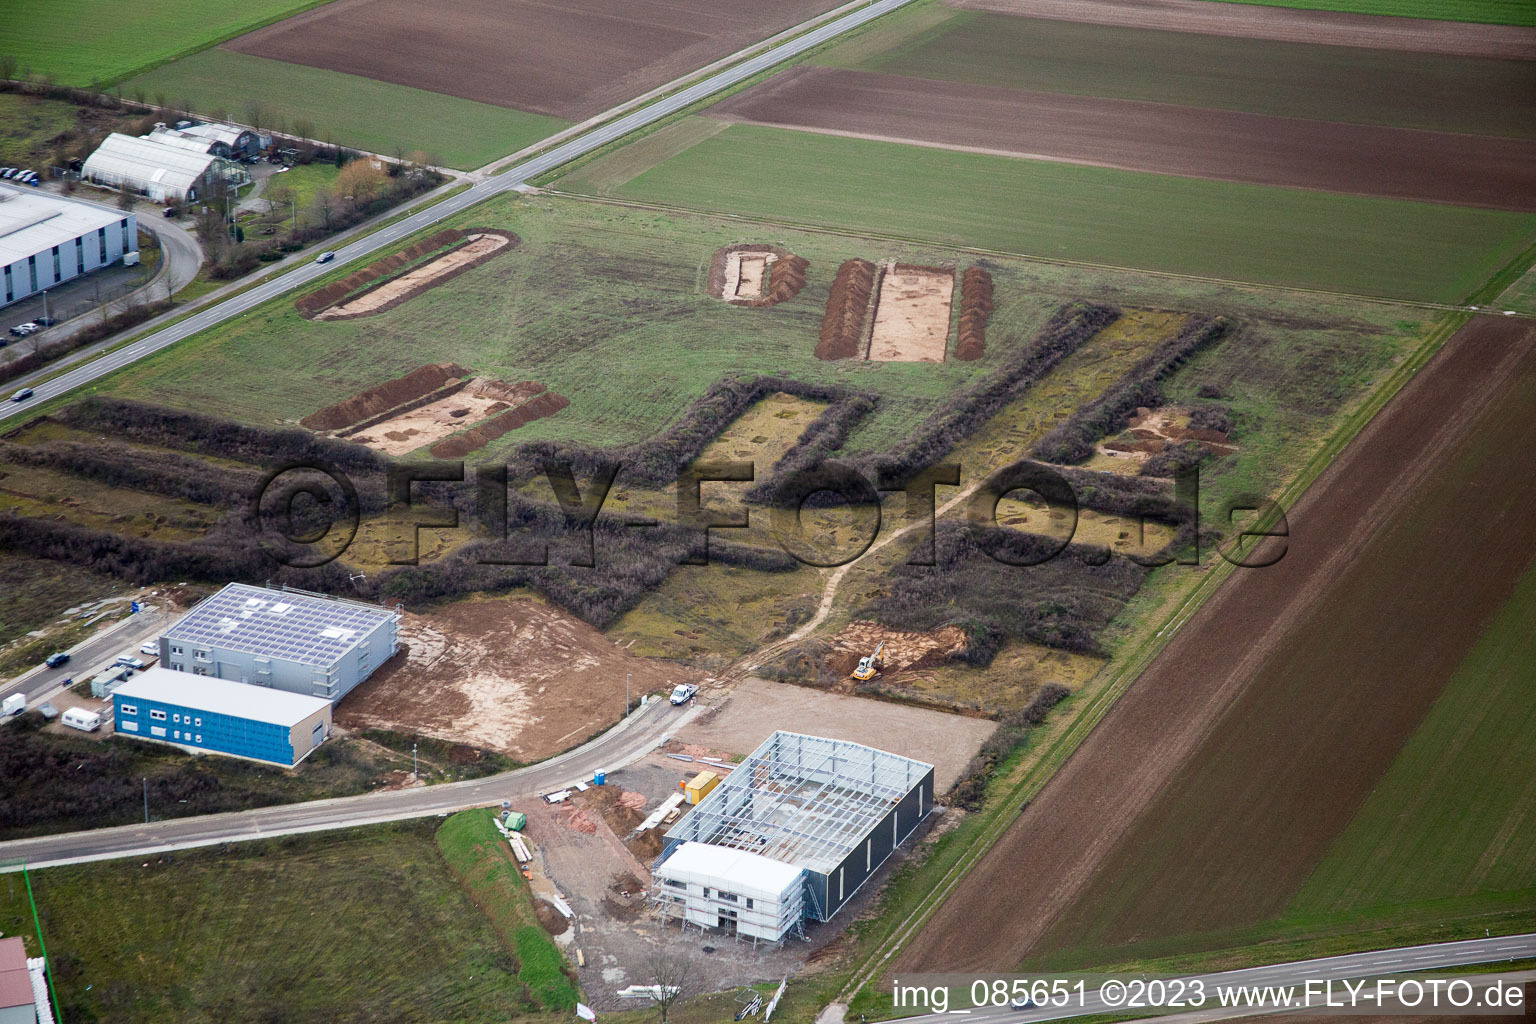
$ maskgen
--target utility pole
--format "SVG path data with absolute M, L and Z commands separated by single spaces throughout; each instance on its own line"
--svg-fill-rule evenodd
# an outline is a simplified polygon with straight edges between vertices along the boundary
M 44 311 L 44 318 L 45 323 L 49 319 L 48 310 L 48 293 L 45 288 L 42 292 Z
M 417 757 L 417 743 L 413 741 L 413 782 L 419 782 L 419 767 Z
M 630 687 L 631 673 L 626 673 L 626 685 L 625 706 L 624 717 L 628 718 L 630 711 Z
M 144 817 L 146 826 L 149 822 L 149 809 L 148 800 L 147 777 L 143 777 L 143 784 Z

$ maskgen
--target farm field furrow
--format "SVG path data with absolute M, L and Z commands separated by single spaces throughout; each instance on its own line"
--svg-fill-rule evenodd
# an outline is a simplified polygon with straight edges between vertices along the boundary
M 124 83 L 125 94 L 157 98 L 203 111 L 227 110 L 235 117 L 249 120 L 253 102 L 263 111 L 268 122 L 281 117 L 290 127 L 301 120 L 312 124 L 318 137 L 392 158 L 398 154 L 423 153 L 433 162 L 460 169 L 474 169 L 569 127 L 568 121 L 353 75 L 215 48 L 168 64 Z
M 1283 41 L 1128 27 L 1126 18 L 1113 25 L 1017 16 L 989 11 L 962 11 L 908 39 L 902 29 L 902 19 L 917 21 L 922 13 L 915 9 L 898 13 L 888 22 L 817 57 L 816 63 L 922 78 L 1030 90 L 1137 100 L 1323 120 L 1475 134 L 1536 138 L 1536 92 L 1532 89 L 1536 32 L 1508 29 L 1519 36 L 1508 48 L 1527 59 L 1504 59 Z M 1199 0 L 1199 8 L 1232 8 L 1228 5 Z M 881 33 L 889 33 L 890 48 L 877 45 Z
M 1536 139 L 1516 140 L 1337 123 L 1115 99 L 1000 88 L 804 66 L 787 72 L 711 108 L 709 117 L 1006 155 L 1051 159 L 1141 171 L 1524 211 L 1536 211 Z
M 1289 515 L 1288 551 L 1273 567 L 1239 571 L 1186 624 L 901 956 L 897 969 L 1009 969 L 1021 962 L 1056 965 L 1211 947 L 1236 928 L 1251 931 L 1282 912 L 1377 785 L 1536 555 L 1536 480 L 1509 471 L 1506 453 L 1536 443 L 1536 349 L 1527 323 L 1483 318 L 1460 331 L 1317 480 Z M 1000 906 L 994 895 L 1022 862 L 1042 881 L 1025 908 Z M 1501 531 L 1465 529 L 1474 511 L 1500 521 Z M 1427 881 L 1424 898 L 1445 895 Z
M 228 50 L 342 72 L 481 102 L 579 121 L 837 5 L 831 0 L 796 0 L 767 6 L 738 1 L 707 3 L 700 0 L 642 0 L 619 7 L 596 0 L 440 0 L 427 18 L 414 0 L 337 0 L 328 7 L 286 20 L 227 43 Z
M 1536 216 L 1388 199 L 1179 177 L 935 149 L 750 125 L 734 125 L 637 176 L 615 191 L 622 198 L 767 219 L 971 245 L 1037 256 L 1270 284 L 1452 303 L 1464 298 L 1524 248 L 1536 232 Z

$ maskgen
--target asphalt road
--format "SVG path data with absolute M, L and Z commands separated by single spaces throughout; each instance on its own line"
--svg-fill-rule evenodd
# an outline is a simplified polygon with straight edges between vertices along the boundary
M 139 656 L 138 647 L 148 639 L 156 636 L 165 628 L 167 620 L 159 610 L 147 610 L 122 620 L 110 628 L 94 635 L 69 650 L 71 660 L 58 668 L 50 669 L 42 664 L 0 685 L 0 698 L 19 692 L 27 695 L 29 710 L 64 687 L 67 679 L 87 680 L 124 654 Z
M 912 0 L 874 0 L 870 4 L 821 25 L 731 67 L 488 178 L 469 189 L 337 250 L 336 261 L 325 265 L 312 264 L 276 278 L 197 313 L 176 324 L 34 387 L 35 395 L 30 401 L 0 407 L 0 421 L 25 414 L 30 406 L 67 393 L 215 325 L 239 317 L 275 297 L 300 288 L 346 264 L 395 246 L 400 240 L 494 196 L 519 188 L 537 177 L 698 102 L 906 4 Z
M 22 859 L 30 869 L 108 859 L 149 856 L 175 850 L 387 822 L 498 804 L 503 800 L 548 793 L 591 778 L 596 770 L 613 771 L 638 759 L 662 743 L 696 712 L 691 708 L 678 708 L 661 699 L 652 701 L 616 727 L 584 745 L 536 765 L 477 780 L 316 801 L 10 841 L 0 844 L 0 873 L 16 869 L 8 863 Z
M 1269 987 L 1304 986 L 1309 982 L 1367 978 L 1536 958 L 1536 933 L 1523 934 L 1391 949 L 1214 973 L 1181 976 L 1185 993 L 1193 993 L 1197 981 L 1205 995 L 1204 1009 L 1219 1001 L 1218 991 L 1223 987 L 1250 986 Z M 1072 997 L 1066 1005 L 1045 1005 L 1032 1009 L 1015 1011 L 1005 1006 L 974 1009 L 964 1015 L 968 1021 L 1006 1022 L 1010 1024 L 1055 1020 L 1087 1014 L 1144 1014 L 1150 1010 L 1128 1006 L 1124 1000 L 1106 1001 L 1098 995 L 1098 981 L 1087 983 L 1083 1000 Z M 899 1018 L 901 1024 L 952 1024 L 963 1007 L 951 1002 L 947 1012 Z M 928 978 L 901 978 L 903 984 L 920 983 Z M 1341 986 L 1334 985 L 1333 999 L 1341 998 Z M 1023 977 L 1050 979 L 1049 973 Z M 1322 1005 L 1315 997 L 1311 1005 L 1315 1008 Z M 1305 1004 L 1297 1002 L 1294 1008 L 1301 1009 Z

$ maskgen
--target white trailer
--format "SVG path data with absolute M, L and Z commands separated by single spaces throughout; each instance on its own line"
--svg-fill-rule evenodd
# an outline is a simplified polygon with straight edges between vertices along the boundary
M 92 732 L 101 727 L 101 714 L 79 707 L 66 709 L 61 716 L 61 721 L 64 725 L 86 732 Z
M 0 716 L 6 717 L 19 714 L 25 710 L 27 703 L 26 694 L 16 693 L 6 697 L 0 704 Z

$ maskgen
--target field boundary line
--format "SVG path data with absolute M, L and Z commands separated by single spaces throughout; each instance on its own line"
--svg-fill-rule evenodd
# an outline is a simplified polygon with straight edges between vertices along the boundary
M 808 223 L 721 213 L 708 209 L 640 201 L 543 187 L 536 192 L 553 197 L 660 212 L 696 215 L 730 220 L 743 224 L 790 229 L 807 233 L 919 246 L 936 246 L 955 251 L 1022 260 L 1041 264 L 1120 273 L 1144 274 L 1162 279 L 1291 293 L 1296 295 L 1369 302 L 1382 305 L 1417 308 L 1439 312 L 1496 314 L 1501 311 L 1475 309 L 1467 305 L 1365 294 L 1182 273 L 1139 267 L 1047 256 L 1031 253 L 994 249 L 933 238 L 906 236 L 855 229 L 841 229 Z M 1515 257 L 1514 263 L 1536 249 L 1534 245 Z M 1513 315 L 1536 318 L 1536 313 L 1516 311 Z
M 1141 642 L 1060 735 L 1053 740 L 1043 755 L 997 802 L 997 809 L 972 842 L 897 928 L 871 951 L 835 999 L 844 1003 L 870 984 L 963 879 L 1017 819 L 1019 812 L 1007 810 L 1035 797 L 1142 672 L 1236 569 L 1223 559 L 1214 565 L 1166 617 L 1156 633 Z M 1442 319 L 1342 424 L 1334 431 L 1276 500 L 1281 508 L 1293 505 L 1375 416 L 1471 317 L 1453 314 Z M 1254 529 L 1267 529 L 1275 518 L 1273 512 L 1260 519 Z

